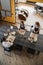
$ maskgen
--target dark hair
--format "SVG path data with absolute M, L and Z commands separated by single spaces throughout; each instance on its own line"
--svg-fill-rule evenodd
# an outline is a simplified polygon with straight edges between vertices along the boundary
M 35 24 L 39 27 L 40 27 L 40 23 L 39 22 L 35 22 Z
M 21 21 L 22 24 L 25 24 L 23 23 L 25 22 Z

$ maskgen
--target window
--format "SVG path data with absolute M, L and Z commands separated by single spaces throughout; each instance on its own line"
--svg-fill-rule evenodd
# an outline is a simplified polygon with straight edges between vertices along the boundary
M 10 11 L 11 7 L 10 9 L 10 0 L 1 0 L 1 3 L 2 9 Z

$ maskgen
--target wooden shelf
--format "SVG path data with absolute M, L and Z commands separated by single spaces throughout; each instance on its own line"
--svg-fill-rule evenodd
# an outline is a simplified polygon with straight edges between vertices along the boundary
M 28 0 L 26 1 L 37 2 L 43 2 L 43 0 Z

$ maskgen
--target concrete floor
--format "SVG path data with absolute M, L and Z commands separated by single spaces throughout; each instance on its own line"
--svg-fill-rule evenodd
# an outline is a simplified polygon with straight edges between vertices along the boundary
M 19 56 L 19 54 L 15 54 L 12 50 L 11 55 L 12 56 L 8 56 L 4 54 L 4 51 L 1 45 L 0 46 L 0 65 L 43 65 L 43 53 L 39 53 L 41 54 L 38 56 L 35 55 L 35 56 L 30 55 L 23 51 Z
M 36 13 L 34 9 L 34 5 L 26 4 L 20 4 L 22 3 L 18 4 L 17 3 L 18 9 L 23 10 L 21 9 L 25 9 L 29 12 L 28 16 L 29 15 L 26 21 L 23 22 L 25 22 L 25 26 L 26 29 L 29 30 L 31 29 L 29 28 L 31 27 L 27 26 L 26 25 L 34 25 L 37 20 L 39 22 L 41 27 L 39 27 L 43 29 L 43 17 L 41 15 L 37 14 Z M 40 29 L 40 34 L 43 34 L 43 30 Z M 18 18 L 16 18 L 16 22 L 20 22 Z

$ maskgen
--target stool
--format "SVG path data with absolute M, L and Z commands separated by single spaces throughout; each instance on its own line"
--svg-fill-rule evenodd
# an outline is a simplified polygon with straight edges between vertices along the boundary
M 15 45 L 15 49 L 19 51 L 22 51 L 23 46 L 21 45 Z
M 29 48 L 28 47 L 27 52 L 33 55 L 35 54 L 35 50 L 31 48 Z

